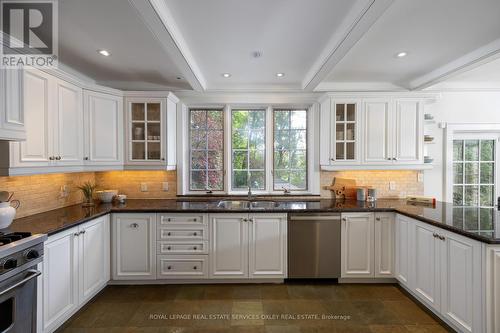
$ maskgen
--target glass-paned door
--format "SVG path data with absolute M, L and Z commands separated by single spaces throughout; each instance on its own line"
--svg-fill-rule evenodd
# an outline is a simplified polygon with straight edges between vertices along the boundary
M 357 141 L 356 132 L 357 123 L 356 110 L 356 104 L 352 103 L 338 104 L 335 104 L 335 135 L 334 137 L 335 161 L 352 161 L 356 160 L 356 139 Z
M 161 103 L 156 102 L 150 103 L 143 103 L 133 102 L 131 105 L 130 147 L 131 151 L 130 155 L 130 159 L 134 161 L 159 161 L 163 159 L 161 151 L 162 143 Z
M 453 224 L 471 231 L 488 234 L 492 232 L 494 228 L 495 201 L 496 169 L 496 156 L 497 144 L 496 139 L 484 138 L 453 139 Z

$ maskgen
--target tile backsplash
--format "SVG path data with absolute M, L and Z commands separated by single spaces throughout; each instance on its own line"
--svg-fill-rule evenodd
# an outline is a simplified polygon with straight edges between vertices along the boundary
M 16 217 L 21 217 L 75 204 L 82 202 L 82 197 L 80 191 L 75 187 L 86 181 L 95 181 L 95 174 L 91 172 L 83 173 L 65 173 L 25 176 L 0 177 L 0 190 L 14 192 L 13 199 L 20 200 L 20 206 L 17 210 Z M 63 186 L 67 186 L 67 195 L 64 195 L 61 191 Z
M 373 187 L 377 189 L 377 198 L 399 198 L 408 195 L 423 195 L 424 191 L 424 182 L 418 182 L 418 175 L 419 171 L 411 170 L 353 170 L 349 171 L 321 171 L 321 197 L 332 198 L 332 192 L 324 187 L 331 185 L 334 177 L 353 179 L 356 180 L 356 186 L 362 186 Z M 389 187 L 389 181 L 395 181 L 395 189 L 391 190 Z

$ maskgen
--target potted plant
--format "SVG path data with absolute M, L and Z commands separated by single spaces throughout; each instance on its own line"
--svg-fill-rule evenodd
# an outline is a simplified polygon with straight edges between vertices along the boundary
M 93 206 L 94 202 L 93 198 L 95 190 L 98 186 L 96 184 L 89 181 L 88 181 L 76 187 L 82 192 L 84 197 L 84 202 L 81 204 L 84 206 Z

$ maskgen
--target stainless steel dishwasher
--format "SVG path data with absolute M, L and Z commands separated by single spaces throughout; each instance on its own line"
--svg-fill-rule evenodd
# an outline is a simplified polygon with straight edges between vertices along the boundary
M 340 214 L 332 213 L 297 213 L 290 214 L 288 224 L 288 278 L 339 278 L 341 267 L 341 219 Z

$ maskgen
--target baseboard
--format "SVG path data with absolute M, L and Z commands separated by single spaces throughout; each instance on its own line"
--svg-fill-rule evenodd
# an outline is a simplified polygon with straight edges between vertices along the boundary
M 197 284 L 201 285 L 214 284 L 260 284 L 264 283 L 277 284 L 283 284 L 285 279 L 195 279 L 191 280 L 187 279 L 169 279 L 167 280 L 117 280 L 109 281 L 108 285 L 154 285 L 177 284 Z
M 348 283 L 367 284 L 396 284 L 398 283 L 397 279 L 393 278 L 339 278 L 338 281 L 340 283 Z

